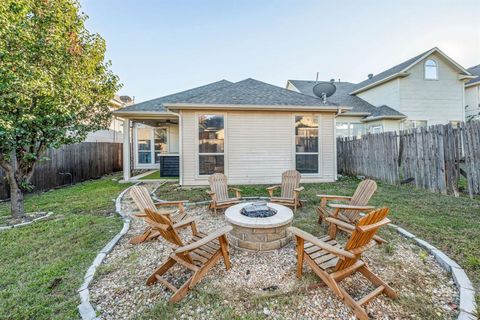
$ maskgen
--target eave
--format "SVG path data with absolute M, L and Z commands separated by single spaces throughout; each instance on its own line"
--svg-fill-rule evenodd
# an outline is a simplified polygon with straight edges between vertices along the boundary
M 336 106 L 329 105 L 321 106 L 320 105 L 312 106 L 304 105 L 306 106 L 286 105 L 259 105 L 237 104 L 206 104 L 184 103 L 170 103 L 163 106 L 172 110 L 212 110 L 216 109 L 220 110 L 251 111 L 266 111 L 264 110 L 273 111 L 309 111 L 332 112 L 337 112 L 341 109 L 342 110 L 351 110 L 351 108 Z
M 384 83 L 388 82 L 397 78 L 401 78 L 406 77 L 411 74 L 407 72 L 400 72 L 392 75 L 383 79 L 377 81 L 358 89 L 349 93 L 352 95 L 357 94 Z

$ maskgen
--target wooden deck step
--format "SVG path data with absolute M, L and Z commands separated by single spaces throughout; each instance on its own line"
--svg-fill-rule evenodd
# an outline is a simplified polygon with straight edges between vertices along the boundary
M 159 282 L 165 286 L 169 289 L 174 292 L 178 291 L 178 288 L 177 288 L 169 282 L 164 279 L 160 276 L 156 274 L 155 277 L 157 280 Z
M 365 296 L 361 299 L 356 302 L 360 305 L 363 305 L 367 303 L 374 298 L 383 292 L 385 288 L 384 286 L 380 286 Z

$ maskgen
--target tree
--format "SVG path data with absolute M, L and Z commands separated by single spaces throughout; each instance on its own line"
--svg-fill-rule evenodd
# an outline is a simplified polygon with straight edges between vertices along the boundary
M 46 160 L 44 156 L 46 148 L 57 148 L 62 145 L 84 141 L 87 133 L 107 127 L 112 117 L 107 104 L 119 87 L 118 78 L 110 69 L 110 62 L 105 61 L 105 41 L 97 34 L 90 33 L 85 27 L 86 14 L 79 12 L 80 4 L 75 0 L 1 0 L 0 8 L 0 166 L 5 172 L 11 191 L 11 212 L 13 217 L 19 218 L 24 216 L 23 194 L 31 188 L 30 182 L 37 163 Z

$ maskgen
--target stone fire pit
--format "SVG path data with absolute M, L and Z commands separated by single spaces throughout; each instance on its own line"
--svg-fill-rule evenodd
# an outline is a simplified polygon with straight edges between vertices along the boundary
M 273 209 L 274 215 L 267 217 L 250 217 L 242 214 L 242 209 L 247 206 L 252 206 L 252 202 L 236 204 L 225 211 L 226 220 L 231 224 L 233 228 L 229 235 L 229 239 L 230 245 L 242 249 L 258 251 L 269 251 L 278 249 L 284 246 L 291 240 L 291 236 L 288 234 L 286 229 L 290 226 L 293 219 L 293 214 L 292 210 L 279 204 L 267 203 L 268 208 Z

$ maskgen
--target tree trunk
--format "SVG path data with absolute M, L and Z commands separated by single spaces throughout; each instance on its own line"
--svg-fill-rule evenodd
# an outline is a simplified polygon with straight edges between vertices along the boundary
M 18 219 L 25 217 L 24 202 L 23 203 L 24 197 L 23 192 L 18 185 L 18 184 L 15 178 L 13 178 L 12 181 L 9 181 L 10 189 L 11 211 L 12 217 L 15 218 L 20 218 Z

